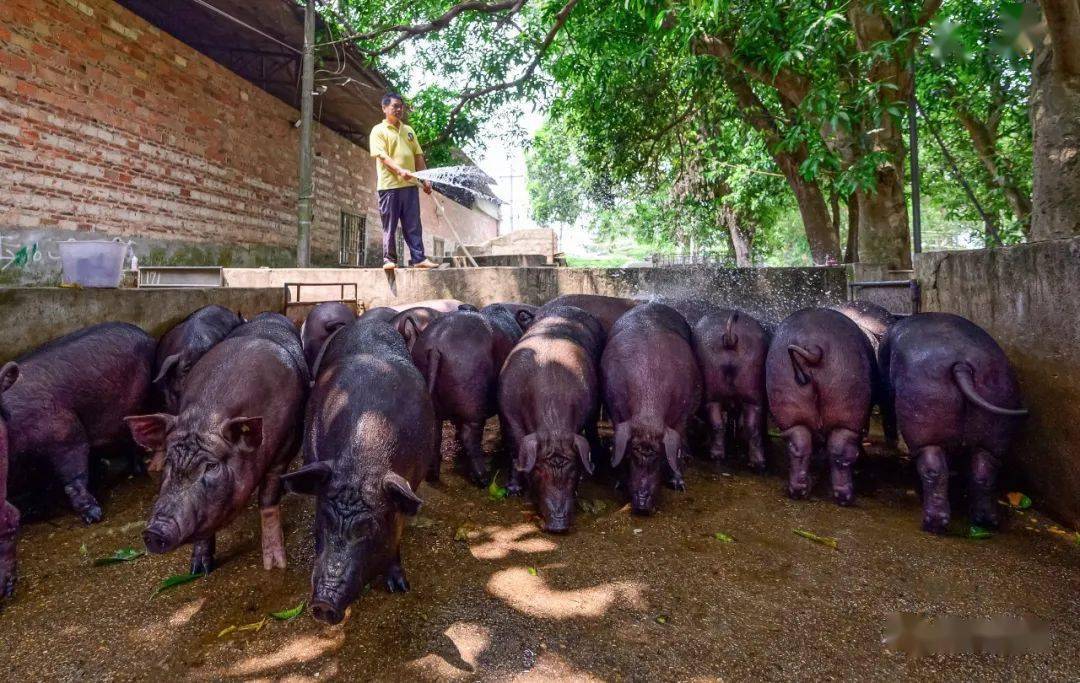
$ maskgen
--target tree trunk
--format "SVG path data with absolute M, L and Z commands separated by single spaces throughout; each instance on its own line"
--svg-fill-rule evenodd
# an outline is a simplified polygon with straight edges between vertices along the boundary
M 730 243 L 737 267 L 753 267 L 752 250 L 753 231 L 743 225 L 737 212 L 731 207 L 725 205 L 720 208 L 718 221 L 728 232 Z
M 838 236 L 834 231 L 828 206 L 820 187 L 816 182 L 807 180 L 801 176 L 798 169 L 802 161 L 801 156 L 782 152 L 774 152 L 774 158 L 780 168 L 795 196 L 814 265 L 824 265 L 830 263 L 838 263 L 840 250 Z
M 858 238 L 858 255 L 861 262 L 883 265 L 892 270 L 907 270 L 912 268 L 907 207 L 902 182 L 902 176 L 894 163 L 878 167 L 875 189 L 871 191 L 861 190 L 857 192 L 859 215 Z
M 1052 42 L 1040 46 L 1033 61 L 1031 116 L 1033 132 L 1033 183 L 1031 240 L 1035 241 L 1080 236 L 1080 67 L 1076 33 L 1080 33 L 1080 21 L 1067 21 L 1071 15 L 1059 16 L 1065 3 L 1042 0 L 1051 33 Z M 1054 55 L 1058 49 L 1068 51 L 1068 55 Z M 1055 26 L 1065 26 L 1055 34 Z
M 858 244 L 859 212 L 859 207 L 857 197 L 853 194 L 847 198 L 848 218 L 848 231 L 844 262 L 847 263 L 855 263 L 859 261 Z
M 968 133 L 978 157 L 991 179 L 991 185 L 1001 189 L 1016 219 L 1025 225 L 1025 233 L 1029 228 L 1031 209 L 1031 200 L 1021 189 L 1010 169 L 1002 167 L 1008 164 L 999 163 L 996 136 L 986 124 L 965 111 L 957 111 L 958 118 Z

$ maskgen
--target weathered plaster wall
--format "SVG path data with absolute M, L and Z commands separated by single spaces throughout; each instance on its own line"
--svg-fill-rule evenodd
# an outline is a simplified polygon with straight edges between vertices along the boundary
M 1013 447 L 1011 465 L 1019 469 L 1037 503 L 1048 506 L 1075 527 L 1080 527 L 1080 237 L 987 250 L 931 253 L 916 256 L 916 273 L 923 290 L 923 310 L 952 312 L 967 317 L 986 329 L 1000 344 L 1015 367 L 1025 404 L 1031 413 Z

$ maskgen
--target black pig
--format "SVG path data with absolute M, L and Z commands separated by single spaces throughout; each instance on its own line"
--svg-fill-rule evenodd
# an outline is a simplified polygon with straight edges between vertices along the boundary
M 357 316 L 349 306 L 340 302 L 324 302 L 315 306 L 308 314 L 301 328 L 300 332 L 304 354 L 309 368 L 314 372 L 314 364 L 323 345 L 331 334 L 337 329 L 356 320 Z
M 923 529 L 942 534 L 951 520 L 948 494 L 949 460 L 963 453 L 970 454 L 970 499 L 972 524 L 994 528 L 998 522 L 994 493 L 999 469 L 1018 424 L 1017 418 L 1028 413 L 1020 407 L 1019 391 L 1009 361 L 1000 347 L 986 331 L 963 317 L 944 313 L 917 314 L 892 325 L 879 350 L 891 400 L 895 407 L 899 429 L 915 461 L 923 486 Z
M 860 451 L 862 438 L 866 431 L 871 407 L 871 389 L 876 368 L 870 344 L 859 327 L 841 313 L 830 309 L 804 309 L 792 314 L 781 323 L 770 345 L 766 361 L 766 384 L 770 410 L 787 443 L 789 462 L 788 494 L 794 498 L 805 498 L 810 492 L 810 465 L 815 445 L 824 444 L 829 458 L 833 496 L 836 504 L 849 505 L 854 502 L 852 470 Z
M 73 509 L 87 523 L 101 521 L 102 509 L 87 488 L 90 448 L 131 444 L 123 420 L 124 416 L 142 409 L 149 397 L 155 348 L 154 339 L 137 327 L 124 323 L 103 323 L 86 328 L 52 341 L 16 361 L 18 380 L 3 394 L 3 408 L 6 414 L 10 470 L 20 472 L 45 464 L 61 484 Z
M 700 406 L 702 391 L 701 373 L 691 345 L 691 331 L 684 318 L 674 309 L 660 303 L 648 303 L 631 309 L 614 324 L 601 361 L 604 405 L 614 427 L 615 437 L 612 464 L 617 467 L 629 451 L 629 491 L 634 514 L 650 514 L 654 511 L 663 467 L 666 462 L 667 478 L 676 489 L 685 489 L 678 458 L 684 444 L 687 422 Z
M 424 376 L 434 403 L 438 424 L 447 419 L 453 423 L 473 482 L 478 485 L 486 485 L 490 472 L 481 446 L 485 421 L 497 412 L 497 390 L 499 373 L 508 355 L 521 336 L 521 328 L 510 311 L 499 305 L 491 305 L 478 312 L 460 310 L 436 320 L 421 334 L 411 350 L 414 363 Z M 438 477 L 438 464 L 433 477 Z
M 154 367 L 155 377 L 153 382 L 163 395 L 166 409 L 172 411 L 176 409 L 185 376 L 203 354 L 227 336 L 231 331 L 244 322 L 238 313 L 219 305 L 209 305 L 197 310 L 164 334 L 158 342 Z
M 147 449 L 166 451 L 161 487 L 143 536 L 150 553 L 165 553 L 192 542 L 191 573 L 208 573 L 214 568 L 215 534 L 243 510 L 257 487 L 262 523 L 263 564 L 266 569 L 286 567 L 279 504 L 281 493 L 280 478 L 297 452 L 309 375 L 298 334 L 290 321 L 276 314 L 261 314 L 207 352 L 189 373 L 176 415 L 160 414 L 127 417 L 127 422 L 136 441 Z
M 400 547 L 405 515 L 415 514 L 422 503 L 415 492 L 437 455 L 434 409 L 419 371 L 414 367 L 401 336 L 386 323 L 360 321 L 340 331 L 328 343 L 308 407 L 304 434 L 304 467 L 282 478 L 287 491 L 316 496 L 315 547 L 316 556 L 312 577 L 311 609 L 315 619 L 332 624 L 340 623 L 349 604 L 356 600 L 363 586 L 376 576 L 384 575 L 389 591 L 406 591 L 409 587 L 401 564 Z
M 711 458 L 722 461 L 726 455 L 726 437 L 728 420 L 737 415 L 737 433 L 747 447 L 749 464 L 754 470 L 763 471 L 766 465 L 764 447 L 765 419 L 768 410 L 765 389 L 765 361 L 769 345 L 769 335 L 761 324 L 745 312 L 717 308 L 702 314 L 692 326 L 692 345 L 702 371 L 704 386 L 704 413 L 712 429 Z
M 599 365 L 605 337 L 602 326 L 593 316 L 580 309 L 568 306 L 554 307 L 545 307 L 506 359 L 499 378 L 498 404 L 503 436 L 516 456 L 508 487 L 512 493 L 521 493 L 524 476 L 530 478 L 545 530 L 551 532 L 567 532 L 572 523 L 576 490 L 581 470 L 593 472 L 589 441 L 580 433 L 587 429 L 594 433 L 599 409 Z

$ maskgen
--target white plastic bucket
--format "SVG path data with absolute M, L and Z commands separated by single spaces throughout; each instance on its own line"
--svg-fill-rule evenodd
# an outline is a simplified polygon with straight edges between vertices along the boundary
M 108 241 L 100 240 L 77 241 L 72 239 L 58 243 L 62 265 L 62 280 L 65 285 L 76 285 L 84 287 L 115 288 L 119 286 L 122 276 L 123 261 L 129 246 L 117 240 Z

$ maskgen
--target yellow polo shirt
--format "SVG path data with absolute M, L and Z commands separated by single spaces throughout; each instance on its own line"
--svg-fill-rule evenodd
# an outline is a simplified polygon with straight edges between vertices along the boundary
M 370 134 L 369 149 L 372 157 L 383 155 L 391 159 L 400 167 L 409 171 L 416 172 L 416 157 L 424 154 L 413 128 L 402 122 L 395 128 L 385 120 L 373 128 Z M 391 172 L 381 161 L 376 159 L 376 167 L 378 179 L 377 190 L 395 189 L 416 186 L 417 182 L 400 178 Z

